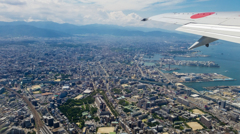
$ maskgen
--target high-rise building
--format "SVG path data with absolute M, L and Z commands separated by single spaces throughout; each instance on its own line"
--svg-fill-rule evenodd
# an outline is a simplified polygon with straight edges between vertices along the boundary
M 150 107 L 150 102 L 144 102 L 143 107 L 144 109 L 148 109 L 146 108 Z
M 192 90 L 188 89 L 186 91 L 187 96 L 191 96 L 191 91 Z
M 51 117 L 48 117 L 47 122 L 48 122 L 48 126 L 53 126 L 53 121 L 54 121 L 53 117 L 49 116 Z
M 58 100 L 57 98 L 57 103 L 61 103 L 62 100 L 59 98 Z
M 189 106 L 189 101 L 181 97 L 178 97 L 177 100 L 178 102 L 183 104 L 187 106 Z
M 37 106 L 37 99 L 36 101 L 35 99 L 31 101 L 34 106 Z
M 54 128 L 58 128 L 59 126 L 59 122 L 57 121 L 55 122 L 54 123 Z
M 103 111 L 105 111 L 106 105 L 105 101 L 100 97 L 96 97 L 95 100 L 96 103 L 99 108 Z
M 137 122 L 137 126 L 140 127 L 141 127 L 142 121 L 143 120 L 138 120 Z
M 33 123 L 35 123 L 34 117 L 31 113 L 30 117 L 31 123 L 35 124 Z
M 221 103 L 221 108 L 225 108 L 226 104 L 226 101 L 222 100 Z
M 60 95 L 60 98 L 62 98 L 66 97 L 68 93 L 66 92 L 68 91 L 62 91 Z
M 203 116 L 200 118 L 200 122 L 204 124 L 206 127 L 211 128 L 211 119 L 210 121 L 207 117 Z
M 54 108 L 54 102 L 50 102 L 50 107 L 53 108 Z
M 230 114 L 231 120 L 237 121 L 239 117 L 239 114 L 234 112 L 231 112 Z
M 9 129 L 8 133 L 13 134 L 25 134 L 24 130 L 21 128 L 15 127 L 17 126 L 13 126 Z
M 31 123 L 30 119 L 26 119 L 24 122 L 26 128 L 30 128 L 32 126 Z
M 4 87 L 0 87 L 0 94 L 4 93 L 5 91 Z
M 141 112 L 137 112 L 130 114 L 133 116 L 131 117 L 135 117 L 138 116 L 142 114 Z

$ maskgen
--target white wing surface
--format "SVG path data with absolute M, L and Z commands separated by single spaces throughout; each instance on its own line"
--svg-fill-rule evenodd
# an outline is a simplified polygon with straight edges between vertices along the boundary
M 170 13 L 157 15 L 152 17 L 143 19 L 143 21 L 149 20 L 158 21 L 169 23 L 178 24 L 183 25 L 175 30 L 193 34 L 202 35 L 203 37 L 193 44 L 189 49 L 192 49 L 200 46 L 205 45 L 208 47 L 210 43 L 219 39 L 237 43 L 240 43 L 240 12 L 208 12 L 204 13 Z

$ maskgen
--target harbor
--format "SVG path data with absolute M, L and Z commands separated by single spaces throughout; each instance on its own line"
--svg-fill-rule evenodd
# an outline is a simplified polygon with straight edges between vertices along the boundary
M 175 83 L 192 82 L 207 82 L 224 81 L 234 81 L 235 79 L 225 76 L 221 74 L 213 73 L 184 73 L 174 72 L 172 73 L 165 73 L 166 76 L 171 79 L 171 81 Z
M 199 91 L 206 91 L 206 89 L 202 87 L 223 86 L 230 86 L 239 85 L 240 81 L 240 75 L 236 75 L 240 73 L 239 67 L 240 65 L 240 61 L 237 55 L 239 51 L 240 51 L 238 46 L 236 44 L 228 43 L 227 47 L 226 45 L 211 46 L 211 48 L 207 49 L 202 48 L 198 48 L 198 50 L 203 52 L 198 52 L 206 55 L 210 55 L 207 57 L 187 57 L 189 58 L 177 56 L 173 59 L 175 60 L 184 61 L 214 61 L 214 63 L 216 63 L 221 67 L 210 67 L 190 66 L 186 66 L 170 65 L 170 68 L 178 68 L 179 70 L 170 71 L 162 70 L 165 73 L 171 73 L 175 71 L 179 72 L 180 73 L 214 73 L 221 74 L 233 79 L 229 80 L 227 79 L 223 81 L 218 81 L 218 79 L 215 79 L 215 81 L 205 82 L 204 81 L 200 82 L 182 82 L 187 86 L 193 88 Z M 153 57 L 148 59 L 144 58 L 144 60 L 156 60 L 160 61 L 161 58 L 165 57 L 159 54 L 155 54 Z M 162 66 L 165 68 L 169 68 L 168 64 L 167 66 Z M 152 65 L 156 65 L 153 62 Z

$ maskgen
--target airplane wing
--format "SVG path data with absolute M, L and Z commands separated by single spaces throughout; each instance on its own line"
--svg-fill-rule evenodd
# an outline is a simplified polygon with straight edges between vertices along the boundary
M 188 49 L 192 49 L 200 46 L 205 45 L 208 47 L 210 43 L 219 39 L 237 43 L 240 43 L 240 12 L 206 12 L 204 13 L 169 13 L 157 15 L 149 18 L 145 18 L 141 21 L 146 21 L 148 20 L 164 22 L 169 23 L 183 25 L 175 30 L 200 35 L 203 36 Z

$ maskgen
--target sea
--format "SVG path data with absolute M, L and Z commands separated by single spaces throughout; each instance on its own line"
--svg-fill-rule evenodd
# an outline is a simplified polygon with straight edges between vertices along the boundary
M 181 57 L 175 57 L 175 60 L 183 60 L 204 61 L 213 61 L 218 64 L 221 68 L 200 67 L 182 66 L 173 66 L 172 64 L 171 68 L 175 68 L 176 67 L 180 69 L 181 70 L 176 70 L 176 72 L 183 73 L 215 73 L 222 74 L 226 76 L 237 80 L 235 81 L 225 81 L 205 82 L 197 82 L 185 83 L 183 84 L 187 86 L 196 89 L 194 90 L 202 91 L 207 90 L 203 88 L 205 87 L 220 86 L 240 86 L 240 44 L 231 43 L 223 41 L 219 41 L 218 45 L 210 45 L 208 48 L 204 46 L 194 49 L 201 51 L 198 53 L 205 55 L 209 55 L 209 57 L 193 57 L 189 58 Z M 163 57 L 159 54 L 154 54 L 154 57 L 147 59 L 157 60 Z M 152 65 L 155 63 L 145 63 L 145 65 Z M 164 71 L 167 73 L 171 73 L 173 71 Z

